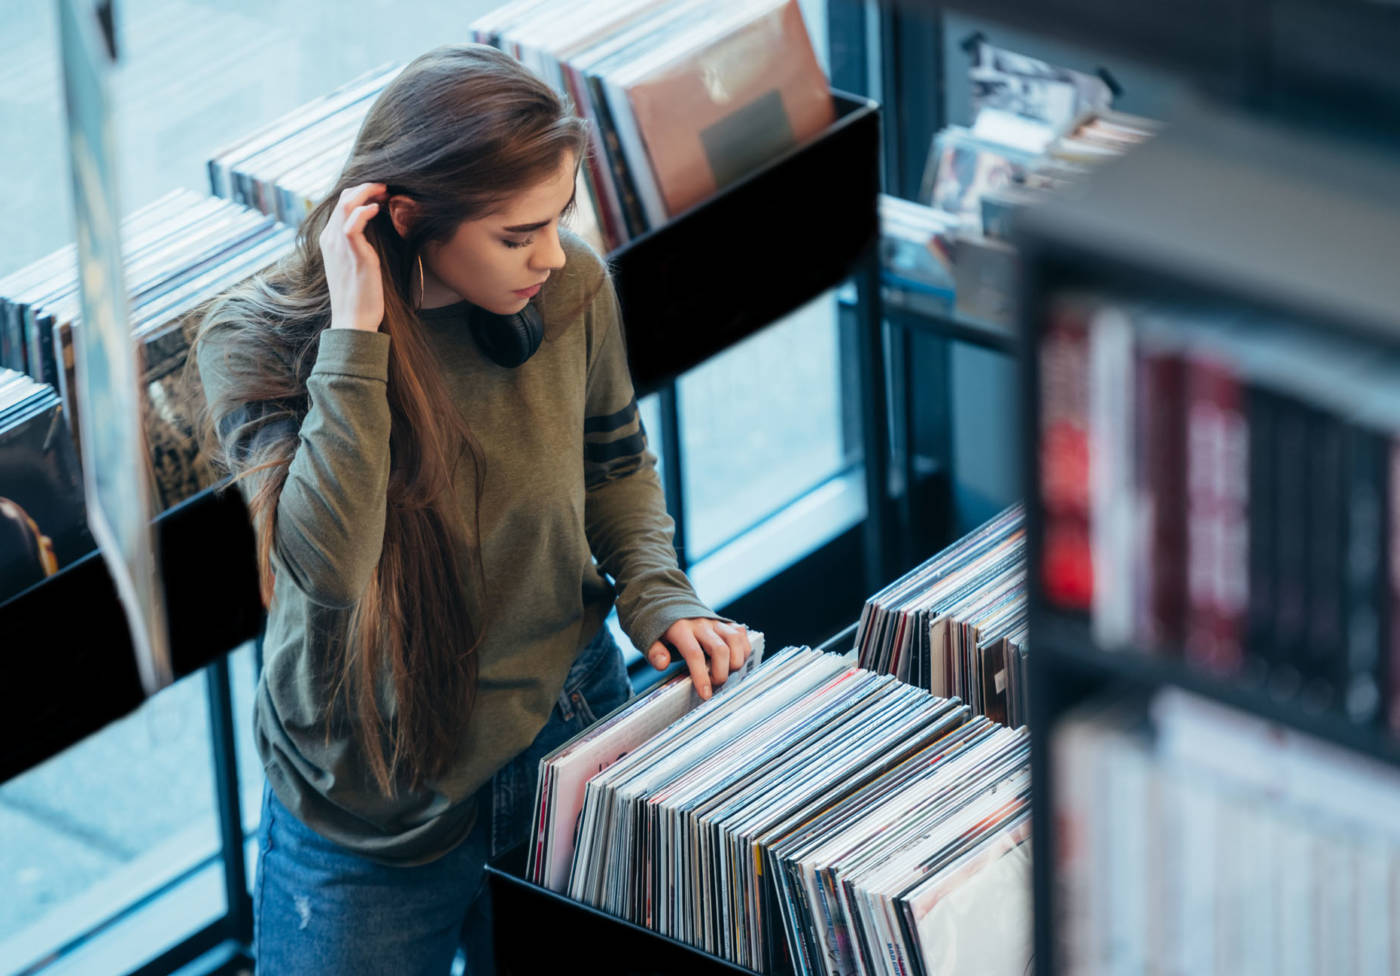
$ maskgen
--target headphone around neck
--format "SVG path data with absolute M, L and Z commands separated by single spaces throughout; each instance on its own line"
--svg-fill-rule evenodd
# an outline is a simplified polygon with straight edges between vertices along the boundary
M 531 301 L 519 312 L 507 315 L 494 313 L 473 304 L 468 304 L 468 323 L 471 334 L 484 355 L 493 362 L 505 368 L 516 368 L 522 365 L 536 353 L 542 344 L 544 332 L 542 316 L 537 306 Z M 423 292 L 423 270 L 421 255 L 417 258 L 420 272 L 419 303 Z
M 495 314 L 474 305 L 470 306 L 468 322 L 473 336 L 484 355 L 498 365 L 508 368 L 519 367 L 534 355 L 541 345 L 543 337 L 543 322 L 538 308 L 531 301 L 520 312 L 508 315 Z

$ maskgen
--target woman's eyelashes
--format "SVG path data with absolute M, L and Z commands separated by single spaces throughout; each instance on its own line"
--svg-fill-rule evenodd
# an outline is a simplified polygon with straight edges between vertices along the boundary
M 515 249 L 527 246 L 533 242 L 533 239 L 529 239 L 522 241 L 515 241 L 508 239 L 503 239 L 502 243 L 508 248 Z

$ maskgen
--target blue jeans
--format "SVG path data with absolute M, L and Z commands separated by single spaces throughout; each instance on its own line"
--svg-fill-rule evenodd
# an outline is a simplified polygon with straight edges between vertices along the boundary
M 464 948 L 471 976 L 494 974 L 491 907 L 484 862 L 528 839 L 540 758 L 630 697 L 631 689 L 619 648 L 605 625 L 575 660 L 548 721 L 531 745 L 508 763 L 469 801 L 479 804 L 476 824 L 464 841 L 432 863 L 409 867 L 390 866 L 369 860 L 320 836 L 297 819 L 265 784 L 259 838 L 260 857 L 254 888 L 255 952 L 259 976 L 314 976 L 321 973 L 363 976 L 447 976 L 459 944 Z

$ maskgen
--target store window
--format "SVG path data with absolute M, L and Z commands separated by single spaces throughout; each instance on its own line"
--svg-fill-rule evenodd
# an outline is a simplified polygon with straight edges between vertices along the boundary
M 229 6 L 184 0 L 122 0 L 114 5 L 121 62 L 114 76 L 114 121 L 122 211 L 131 212 L 180 186 L 207 193 L 206 160 L 229 142 L 382 63 L 410 60 L 437 44 L 464 38 L 471 20 L 498 5 L 499 0 L 432 0 L 394 9 L 373 0 L 293 4 L 256 0 Z M 49 3 L 7 4 L 5 27 L 0 37 L 0 110 L 6 123 L 0 136 L 0 175 L 8 189 L 0 209 L 8 235 L 0 275 L 55 250 L 71 241 L 73 234 L 55 4 Z
M 664 444 L 660 410 L 659 395 L 652 394 L 639 399 L 638 406 L 642 425 L 646 435 L 650 452 L 658 458 L 657 472 L 664 485 L 665 474 L 664 467 L 660 460 L 664 455 Z
M 219 842 L 211 759 L 211 736 L 204 675 L 189 676 L 149 699 L 139 710 L 54 758 L 0 786 L 0 891 L 0 957 L 6 972 L 17 971 L 80 943 L 84 938 L 114 922 L 140 902 L 211 864 L 217 873 Z M 225 911 L 219 876 L 204 889 L 204 925 Z
M 264 779 L 263 767 L 255 745 L 253 731 L 254 704 L 258 678 L 254 643 L 248 642 L 229 655 L 230 685 L 233 712 L 241 806 L 241 821 L 246 834 L 254 835 L 260 822 L 262 791 Z
M 821 297 L 785 319 L 728 350 L 680 378 L 679 387 L 687 512 L 687 539 L 692 563 L 700 560 L 840 471 L 844 465 L 840 357 L 834 296 Z

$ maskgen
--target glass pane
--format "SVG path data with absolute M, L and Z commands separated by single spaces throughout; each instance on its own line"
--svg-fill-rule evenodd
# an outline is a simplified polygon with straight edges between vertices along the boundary
M 638 406 L 642 425 L 646 435 L 650 452 L 657 457 L 656 469 L 664 487 L 665 479 L 664 466 L 662 462 L 663 450 L 663 434 L 661 422 L 659 395 L 652 394 L 638 400 Z
M 43 764 L 0 786 L 0 915 L 0 960 L 26 966 L 36 950 L 58 948 L 217 854 L 219 842 L 212 777 L 212 745 L 204 674 L 188 676 L 147 701 L 140 709 Z
M 1020 380 L 1018 363 L 999 353 L 955 343 L 950 360 L 950 394 L 952 425 L 952 446 L 953 496 L 958 534 L 972 530 L 1021 497 L 1019 420 L 1018 416 Z
M 254 643 L 250 641 L 229 655 L 231 695 L 235 734 L 235 742 L 243 827 L 246 835 L 254 833 L 259 825 L 264 771 L 253 737 L 253 714 L 256 686 Z
M 827 0 L 799 0 L 799 4 L 814 51 L 823 70 L 829 75 L 827 28 Z
M 6 273 L 72 242 L 73 230 L 58 40 L 56 3 L 7 4 L 4 31 L 0 33 L 0 103 L 7 124 L 0 130 L 0 178 L 8 189 L 0 206 L 0 221 L 6 228 L 6 246 L 0 258 L 0 274 Z
M 679 387 L 688 543 L 692 562 L 699 559 L 843 469 L 840 362 L 835 298 L 827 294 L 681 377 Z
M 288 4 L 272 0 L 213 5 L 182 0 L 127 0 L 115 5 L 120 64 L 113 82 L 121 209 L 128 213 L 181 186 L 208 193 L 207 159 L 230 142 L 368 70 L 391 61 L 406 62 L 446 40 L 465 40 L 467 26 L 478 16 L 499 5 L 500 0 L 434 0 L 413 5 L 412 16 L 390 16 L 380 0 L 344 0 L 335 4 Z M 0 259 L 0 275 L 70 243 L 73 232 L 55 5 L 51 3 L 10 3 L 0 44 L 0 104 L 6 124 L 0 134 L 0 179 L 8 189 L 0 209 L 0 222 L 6 229 L 6 247 Z

